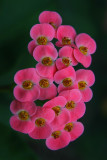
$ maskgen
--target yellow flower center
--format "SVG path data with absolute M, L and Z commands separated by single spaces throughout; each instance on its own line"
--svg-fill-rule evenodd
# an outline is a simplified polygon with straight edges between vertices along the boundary
M 22 87 L 25 89 L 32 89 L 33 85 L 33 83 L 29 80 L 27 80 L 23 82 Z
M 48 41 L 46 37 L 42 36 L 37 38 L 37 43 L 40 45 L 46 45 Z
M 69 110 L 73 109 L 74 107 L 75 109 L 75 102 L 74 101 L 71 101 L 67 102 L 67 103 L 65 107 Z
M 42 118 L 38 118 L 38 120 L 37 118 L 35 122 L 36 126 L 41 127 L 45 126 L 46 121 L 44 121 L 46 120 Z
M 39 82 L 39 84 L 42 88 L 46 88 L 49 87 L 49 81 L 45 79 L 41 79 Z
M 71 39 L 68 37 L 64 37 L 62 40 L 62 44 L 65 45 L 70 45 L 71 43 Z
M 65 87 L 70 87 L 72 85 L 72 81 L 71 78 L 65 78 L 62 82 Z
M 59 138 L 60 134 L 61 136 L 61 131 L 54 131 L 51 135 L 54 139 Z
M 49 57 L 44 57 L 42 60 L 42 64 L 46 66 L 51 66 L 53 62 L 51 58 Z
M 58 106 L 52 108 L 54 111 L 57 117 L 61 111 L 61 108 Z
M 52 22 L 48 23 L 55 29 L 57 28 L 55 24 Z
M 85 89 L 87 85 L 88 84 L 84 81 L 79 81 L 78 84 L 78 88 L 81 90 Z
M 80 52 L 81 52 L 85 55 L 87 55 L 88 51 L 88 48 L 83 46 L 82 46 L 80 47 L 79 48 Z
M 29 119 L 29 115 L 28 112 L 24 111 L 20 111 L 18 114 L 19 118 L 22 120 L 28 120 Z
M 69 66 L 71 62 L 69 58 L 63 57 L 62 60 L 63 64 L 66 64 L 64 65 Z
M 64 130 L 68 131 L 69 133 L 71 131 L 73 127 L 73 123 L 69 123 L 65 125 Z

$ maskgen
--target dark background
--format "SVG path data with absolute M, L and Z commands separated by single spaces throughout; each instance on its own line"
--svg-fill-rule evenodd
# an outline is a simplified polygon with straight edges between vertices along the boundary
M 107 141 L 107 99 L 107 1 L 105 0 L 63 0 L 21 0 L 0 0 L 0 153 L 0 160 L 24 160 L 60 160 L 64 159 L 69 160 L 97 160 L 106 159 Z M 90 68 L 94 71 L 96 78 L 96 82 L 92 88 L 94 95 L 93 99 L 87 104 L 87 108 L 85 116 L 79 120 L 84 123 L 85 129 L 84 134 L 77 140 L 69 144 L 69 146 L 63 149 L 56 151 L 51 151 L 46 148 L 44 140 L 33 140 L 26 135 L 17 132 L 11 129 L 9 123 L 9 119 L 12 114 L 10 113 L 9 106 L 12 100 L 14 99 L 12 89 L 13 91 L 14 83 L 13 78 L 16 71 L 26 68 L 31 67 L 35 67 L 35 62 L 33 58 L 29 54 L 27 50 L 27 45 L 30 40 L 29 32 L 31 27 L 38 22 L 38 17 L 40 13 L 45 10 L 57 11 L 63 18 L 63 24 L 72 25 L 76 29 L 77 33 L 87 33 L 95 39 L 97 44 L 97 49 L 96 53 L 92 57 L 92 64 Z M 79 67 L 83 68 L 82 66 Z

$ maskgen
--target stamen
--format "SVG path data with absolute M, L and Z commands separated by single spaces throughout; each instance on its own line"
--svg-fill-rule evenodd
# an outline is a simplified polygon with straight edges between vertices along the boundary
M 87 55 L 88 51 L 88 48 L 83 46 L 82 46 L 80 47 L 79 48 L 80 52 L 81 52 L 85 55 Z
M 74 107 L 75 109 L 75 102 L 74 101 L 71 101 L 67 102 L 67 103 L 65 107 L 69 110 L 73 109 Z
M 48 41 L 46 37 L 42 36 L 37 38 L 37 43 L 40 45 L 46 45 Z
M 37 118 L 39 119 L 36 119 L 35 124 L 39 127 L 43 127 L 45 124 L 45 119 L 41 118 Z
M 69 123 L 65 125 L 64 130 L 68 131 L 69 133 L 71 131 L 73 127 L 73 123 Z
M 48 23 L 55 29 L 57 28 L 55 24 L 52 22 Z
M 60 134 L 61 136 L 61 131 L 54 131 L 51 135 L 54 139 L 59 138 Z
M 48 85 L 50 85 L 48 80 L 46 79 L 42 79 L 39 81 L 39 85 L 43 88 L 46 88 L 50 86 Z
M 70 45 L 71 43 L 71 39 L 68 37 L 64 37 L 62 40 L 62 44 L 65 45 Z
M 68 67 L 69 66 L 71 62 L 69 58 L 63 57 L 62 60 L 63 64 L 64 64 Z
M 71 78 L 65 78 L 62 82 L 65 87 L 70 87 L 72 85 L 72 81 Z
M 46 66 L 51 66 L 53 62 L 51 58 L 49 57 L 44 57 L 42 60 L 42 64 Z
M 79 81 L 78 84 L 79 89 L 82 90 L 86 88 L 87 84 L 85 81 Z
M 22 120 L 28 120 L 29 119 L 29 115 L 28 112 L 24 111 L 20 111 L 18 114 L 18 117 Z
M 33 83 L 29 80 L 27 80 L 23 82 L 22 87 L 25 89 L 32 89 L 33 85 Z
M 61 111 L 61 108 L 58 106 L 52 108 L 54 111 L 57 117 L 60 113 Z

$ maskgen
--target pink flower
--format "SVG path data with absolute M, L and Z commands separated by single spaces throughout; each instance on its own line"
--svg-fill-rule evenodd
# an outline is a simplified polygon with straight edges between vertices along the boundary
M 75 88 L 79 89 L 82 95 L 82 100 L 85 102 L 87 102 L 91 100 L 93 95 L 92 90 L 89 88 L 94 84 L 95 80 L 95 76 L 93 72 L 91 70 L 79 69 L 80 70 L 76 71 L 76 81 L 74 85 L 73 84 L 73 88 Z
M 32 27 L 30 31 L 30 35 L 33 40 L 34 41 L 29 42 L 28 47 L 28 49 L 31 55 L 33 54 L 33 51 L 36 46 L 41 45 L 45 45 L 49 44 L 47 45 L 52 45 L 50 41 L 54 38 L 55 32 L 54 28 L 49 24 L 43 23 L 45 24 L 37 24 Z
M 74 49 L 74 55 L 77 61 L 81 63 L 85 68 L 86 66 L 86 68 L 90 66 L 91 62 L 91 54 L 93 54 L 96 50 L 96 44 L 94 40 L 87 34 L 86 33 L 82 33 L 78 35 L 77 35 L 75 39 L 75 42 L 78 49 Z
M 33 131 L 30 132 L 29 135 L 31 137 L 34 139 L 45 139 L 49 137 L 51 133 L 52 129 L 51 130 L 50 124 L 54 118 L 55 116 L 55 115 L 54 111 L 48 108 L 46 108 L 38 107 L 36 114 L 33 116 L 32 117 L 32 121 L 35 126 L 33 130 Z
M 72 26 L 68 25 L 62 25 L 58 28 L 57 32 L 57 36 L 58 42 L 56 42 L 56 46 L 61 47 L 63 45 L 72 45 L 74 41 L 76 35 L 76 31 L 75 30 Z
M 61 57 L 56 60 L 56 65 L 58 69 L 59 70 L 63 69 L 71 65 L 74 66 L 78 64 L 77 60 L 75 58 L 73 53 L 74 49 L 69 46 L 66 46 L 62 47 L 59 51 L 59 57 Z
M 60 15 L 56 12 L 50 11 L 43 11 L 39 16 L 39 22 L 42 23 L 49 23 L 51 26 L 52 24 L 52 26 L 55 30 L 56 33 L 58 27 L 62 24 L 62 19 Z
M 39 94 L 40 94 L 39 88 L 35 85 L 36 83 L 37 78 L 38 76 L 36 72 L 36 69 L 34 68 L 27 68 L 29 69 L 24 69 L 17 72 L 14 77 L 14 80 L 17 85 L 14 89 L 14 95 L 16 99 L 22 102 L 30 101 L 34 101 L 39 98 Z
M 38 99 L 41 100 L 51 99 L 55 97 L 57 94 L 57 88 L 53 83 L 53 77 L 44 77 L 40 76 L 38 72 L 37 71 L 35 72 L 39 75 L 38 76 L 36 80 L 37 85 L 40 91 L 40 95 Z
M 84 127 L 82 123 L 78 122 L 71 122 L 67 123 L 64 127 L 64 129 L 68 134 L 69 132 L 70 138 L 71 136 L 71 141 L 73 141 L 80 137 L 83 133 L 84 131 Z
M 10 108 L 11 112 L 15 115 L 10 118 L 10 123 L 11 127 L 15 130 L 23 133 L 27 133 L 31 132 L 34 128 L 35 127 L 31 120 L 31 116 L 35 114 L 37 109 L 37 108 L 34 102 L 20 102 L 16 100 L 15 100 L 11 102 Z
M 50 136 L 46 139 L 46 145 L 49 149 L 53 150 L 57 150 L 65 147 L 69 144 L 71 139 L 70 134 L 63 130 L 53 130 L 53 131 Z
M 77 89 L 71 89 L 73 90 L 69 90 L 60 92 L 59 96 L 61 96 L 65 97 L 67 101 L 66 106 L 65 104 L 66 110 L 67 108 L 71 116 L 70 120 L 73 121 L 75 121 L 82 117 L 85 113 L 86 108 L 85 103 L 81 101 L 82 96 L 80 91 Z
M 39 74 L 40 75 L 44 77 L 53 77 L 53 76 L 56 71 L 56 69 L 55 62 L 54 62 L 58 56 L 58 54 L 56 48 L 52 46 L 48 45 L 44 46 L 46 45 L 41 45 L 43 46 L 39 46 L 34 49 L 33 54 L 34 59 L 39 62 L 36 66 L 36 69 Z
M 54 76 L 54 80 L 58 85 L 59 83 L 58 89 L 58 93 L 62 91 L 63 90 L 67 90 L 71 89 L 74 83 L 76 78 L 76 74 L 74 68 L 71 66 L 67 67 L 67 68 L 57 71 Z
M 65 98 L 61 96 L 57 96 L 59 97 L 56 97 L 53 99 L 47 102 L 43 105 L 43 108 L 51 108 L 55 113 L 55 117 L 53 121 L 52 120 L 51 125 L 54 129 L 57 128 L 58 128 L 62 126 L 70 120 L 70 115 L 67 109 L 65 108 L 64 107 L 67 102 Z
M 33 56 L 33 53 L 34 49 L 39 45 L 36 45 L 35 40 L 31 40 L 28 44 L 28 49 L 29 53 Z M 49 42 L 46 44 L 54 47 L 53 43 Z M 42 46 L 42 45 L 41 44 L 41 46 Z

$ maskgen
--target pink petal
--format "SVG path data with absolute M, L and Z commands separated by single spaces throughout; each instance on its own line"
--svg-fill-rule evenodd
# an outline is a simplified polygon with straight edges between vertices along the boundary
M 39 16 L 39 22 L 42 23 L 48 23 L 52 22 L 53 23 L 58 27 L 60 24 L 61 26 L 62 20 L 62 19 L 60 15 L 56 12 L 50 11 L 43 11 Z
M 89 54 L 93 54 L 96 50 L 96 41 L 95 43 L 94 39 L 92 39 L 89 35 L 85 33 L 80 33 L 82 34 L 77 35 L 75 41 L 78 48 L 81 46 L 87 47 L 89 51 Z
M 53 84 L 52 84 L 47 88 L 43 88 L 39 87 L 40 93 L 39 100 L 43 100 L 50 99 L 54 98 L 57 94 L 57 87 Z
M 53 99 L 47 102 L 42 106 L 48 108 L 46 107 L 51 108 L 52 108 L 56 106 L 64 107 L 67 102 L 65 98 L 61 96 L 58 96 Z
M 36 69 L 40 76 L 50 78 L 54 79 L 53 78 L 55 71 L 56 73 L 56 67 L 54 62 L 53 65 L 49 66 L 45 66 L 41 63 L 40 62 L 36 65 Z
M 69 46 L 66 46 L 62 47 L 59 51 L 59 57 L 62 57 L 60 58 L 65 57 L 71 57 L 71 55 L 73 52 L 73 48 L 72 48 Z
M 92 99 L 93 95 L 93 94 L 92 90 L 88 87 L 86 89 L 82 90 L 81 89 L 82 99 L 84 102 L 88 102 Z
M 26 69 L 20 70 L 17 72 L 16 73 L 14 77 L 14 80 L 16 84 L 22 85 L 22 81 L 23 82 L 27 80 L 29 80 L 33 82 L 34 83 L 36 83 L 38 78 L 39 78 L 37 72 L 36 74 L 36 69 L 34 68 L 28 68 Z
M 61 112 L 58 116 L 57 115 L 51 123 L 51 126 L 55 129 L 62 126 L 68 122 L 69 122 L 70 118 L 70 116 L 69 112 L 66 108 L 62 108 Z
M 70 140 L 70 136 L 69 133 L 68 133 L 64 131 L 62 131 L 60 137 L 55 139 L 51 136 L 50 137 L 46 139 L 46 145 L 49 149 L 53 150 L 57 150 L 65 147 L 69 144 Z
M 54 28 L 49 24 L 44 24 L 46 23 L 42 24 L 37 24 L 32 27 L 30 31 L 30 35 L 32 39 L 36 40 L 39 36 L 43 36 L 47 37 L 50 42 L 54 37 L 55 33 L 55 32 Z
M 42 118 L 46 120 L 48 122 L 46 123 L 50 123 L 54 120 L 55 116 L 55 113 L 52 109 L 48 108 L 43 108 L 38 106 L 36 114 L 31 117 L 31 118 L 34 123 L 37 118 Z
M 67 101 L 74 101 L 76 103 L 80 102 L 80 101 L 82 97 L 81 92 L 77 89 L 71 89 L 73 90 L 68 90 L 60 92 L 59 95 L 60 96 L 64 96 L 65 97 Z
M 59 70 L 69 67 L 67 66 L 62 62 L 62 58 L 58 58 L 56 61 L 56 66 L 58 70 Z
M 70 121 L 71 119 L 71 121 L 75 121 L 81 118 L 81 116 L 82 118 L 85 113 L 86 107 L 84 102 L 80 102 L 76 104 L 75 108 L 74 108 L 70 110 L 69 110 L 71 117 Z
M 67 37 L 71 39 L 71 42 L 75 42 L 74 41 L 76 34 L 76 32 L 74 28 L 72 26 L 68 25 L 62 25 L 58 28 L 57 32 L 57 36 L 58 40 L 62 43 L 62 39 L 65 37 Z
M 40 92 L 39 88 L 38 88 L 35 84 L 31 90 L 26 90 L 22 88 L 22 87 L 17 85 L 14 89 L 14 92 L 13 90 L 15 98 L 19 101 L 23 102 L 30 101 L 34 101 L 39 98 Z
M 63 47 L 65 45 L 61 45 L 63 44 L 59 41 L 58 41 L 54 44 L 58 47 Z
M 91 60 L 91 55 L 85 55 L 78 50 L 80 49 L 74 49 L 74 56 L 78 62 L 79 62 L 86 68 L 90 66 L 91 64 L 92 58 Z
M 83 133 L 84 129 L 84 127 L 82 123 L 78 122 L 74 122 L 73 125 L 74 123 L 73 129 L 72 129 L 70 133 L 69 131 L 69 133 L 71 137 L 71 141 L 73 141 L 80 137 Z
M 45 79 L 49 81 L 49 84 L 52 84 L 53 82 L 53 76 L 50 75 L 49 77 L 43 76 L 41 76 L 39 72 L 38 72 L 36 68 L 36 73 L 38 76 L 36 80 L 36 84 L 39 85 L 40 80 Z
M 12 116 L 10 119 L 10 126 L 15 130 L 23 133 L 27 133 L 31 132 L 34 128 L 35 127 L 34 122 L 33 124 L 31 120 L 23 121 L 22 121 L 17 117 L 19 116 Z
M 11 104 L 10 105 L 10 109 L 13 114 L 16 114 L 18 111 L 23 110 L 27 111 L 31 117 L 34 113 L 35 115 L 35 113 L 37 109 L 37 107 L 35 103 L 33 102 L 20 102 L 16 100 L 13 100 Z
M 58 89 L 58 93 L 62 92 L 63 91 L 71 90 L 72 88 L 72 86 L 68 87 L 66 87 L 61 83 L 60 85 L 59 83 Z
M 59 82 L 60 84 L 62 80 L 66 78 L 70 78 L 74 81 L 76 77 L 75 71 L 73 67 L 71 66 L 67 67 L 67 68 L 57 71 L 54 76 L 54 81 L 59 84 Z
M 92 86 L 94 84 L 95 80 L 95 76 L 93 72 L 90 70 L 80 69 L 76 71 L 76 80 L 77 82 L 82 81 L 86 81 L 86 82 L 88 86 Z
M 52 131 L 50 126 L 46 123 L 45 126 L 41 127 L 36 127 L 36 125 L 33 131 L 29 133 L 29 136 L 34 139 L 45 139 L 49 137 L 51 133 L 51 131 Z
M 28 45 L 28 49 L 29 53 L 33 56 L 33 52 L 37 45 L 36 44 L 34 40 L 33 40 L 29 42 Z
M 74 66 L 78 64 L 77 60 L 75 59 L 73 54 L 74 50 L 71 46 L 66 46 L 62 47 L 59 51 L 59 57 L 64 58 L 62 57 L 66 57 L 70 58 L 71 62 L 72 63 L 70 64 Z
M 53 59 L 51 60 L 55 60 L 58 56 L 58 55 L 57 51 L 55 47 L 50 45 L 40 45 L 36 47 L 33 52 L 33 56 L 36 61 L 40 62 L 44 57 L 49 57 Z

